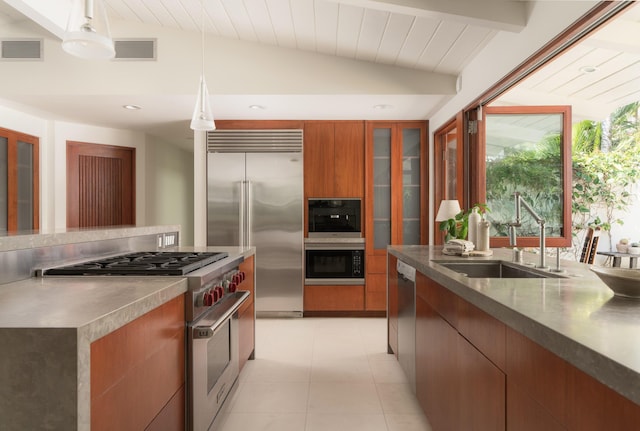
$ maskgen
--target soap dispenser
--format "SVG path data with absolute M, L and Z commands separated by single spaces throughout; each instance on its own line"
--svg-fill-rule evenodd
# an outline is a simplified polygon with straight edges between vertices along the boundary
M 479 213 L 477 207 L 473 207 L 471 212 L 468 217 L 468 240 L 473 243 L 475 248 L 477 249 L 479 248 L 478 239 L 478 230 L 479 226 L 477 225 L 481 222 L 481 217 Z

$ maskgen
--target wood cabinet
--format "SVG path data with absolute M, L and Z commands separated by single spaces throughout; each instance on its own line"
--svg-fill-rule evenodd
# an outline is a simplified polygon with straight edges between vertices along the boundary
M 623 431 L 640 428 L 640 406 L 622 396 L 583 372 L 574 367 L 569 367 L 567 375 L 568 388 L 567 393 L 567 429 L 571 431 L 593 431 L 600 430 Z
M 244 290 L 248 290 L 250 294 L 249 298 L 242 304 L 238 312 L 239 318 L 239 349 L 240 369 L 241 371 L 248 359 L 253 359 L 255 350 L 255 261 L 254 256 L 250 256 L 243 261 L 239 266 L 239 270 L 245 272 L 245 279 L 238 288 Z
M 428 240 L 428 216 L 427 212 L 428 170 L 427 121 L 413 121 L 383 122 L 373 121 L 366 123 L 365 168 L 365 210 L 364 214 L 366 245 L 366 310 L 375 311 L 382 311 L 386 310 L 385 296 L 378 293 L 382 282 L 386 277 L 386 246 L 392 244 L 425 244 Z
M 640 405 L 626 398 L 512 328 L 504 324 L 423 274 L 416 272 L 416 395 L 434 431 L 458 430 L 569 431 L 629 430 L 638 428 L 640 421 Z M 389 254 L 389 316 L 388 321 L 389 345 L 392 349 L 392 333 L 397 333 L 397 312 L 394 313 L 393 299 L 397 275 L 394 271 L 397 258 Z
M 364 198 L 364 121 L 306 121 L 304 127 L 304 192 L 305 198 L 313 197 L 320 198 Z
M 433 431 L 446 430 L 458 430 L 458 417 L 460 386 L 457 364 L 458 332 L 433 307 L 426 299 L 429 290 L 428 279 L 418 272 L 416 276 L 416 396 L 428 419 Z
M 308 198 L 364 198 L 364 121 L 304 121 L 304 160 L 305 236 L 308 236 L 308 209 L 306 202 Z M 304 315 L 331 315 L 347 313 L 362 313 L 365 308 L 364 285 L 305 285 L 304 290 Z M 380 294 L 384 296 L 386 289 L 386 279 L 385 285 Z
M 506 394 L 505 390 L 506 380 L 505 374 L 471 343 L 461 335 L 458 335 L 457 356 L 457 378 L 460 384 L 460 390 L 458 398 L 459 406 L 458 412 L 459 420 L 457 429 L 464 430 L 505 430 L 505 406 Z
M 471 308 L 475 308 L 418 271 L 416 275 L 416 395 L 434 431 L 443 430 L 505 430 L 505 374 L 466 338 L 460 328 L 459 322 L 466 321 Z M 474 328 L 475 336 L 481 340 L 488 338 L 482 331 Z
M 361 311 L 364 309 L 364 285 L 306 285 L 304 291 L 304 309 L 306 315 L 312 315 L 307 312 L 338 312 Z
M 91 429 L 95 431 L 103 430 L 148 429 L 183 429 L 185 421 L 185 400 L 184 396 L 185 374 L 185 333 L 184 296 L 179 296 L 113 332 L 91 343 L 90 381 L 91 389 Z
M 506 370 L 508 377 L 510 393 L 507 413 L 509 425 L 508 429 L 513 430 L 520 429 L 514 426 L 523 422 L 522 418 L 517 416 L 518 412 L 536 412 L 536 418 L 527 418 L 527 420 L 535 419 L 534 423 L 543 424 L 556 424 L 561 425 L 566 423 L 566 395 L 564 389 L 567 385 L 567 363 L 552 353 L 533 342 L 523 335 L 509 328 L 506 332 L 507 338 Z
M 39 138 L 0 127 L 0 212 L 0 231 L 9 232 L 38 230 L 40 213 L 39 202 L 40 171 L 39 166 Z
M 507 329 L 507 366 L 508 378 L 507 421 L 509 430 L 558 430 L 581 431 L 611 430 L 622 431 L 638 428 L 640 421 L 640 406 L 622 396 L 616 392 L 516 331 Z

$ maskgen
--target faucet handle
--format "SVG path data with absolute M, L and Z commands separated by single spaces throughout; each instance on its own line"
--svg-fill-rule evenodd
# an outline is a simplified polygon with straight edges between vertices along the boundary
M 520 223 L 509 223 L 508 226 L 508 230 L 509 240 L 510 246 L 515 247 L 517 244 L 517 240 L 516 227 L 520 227 Z

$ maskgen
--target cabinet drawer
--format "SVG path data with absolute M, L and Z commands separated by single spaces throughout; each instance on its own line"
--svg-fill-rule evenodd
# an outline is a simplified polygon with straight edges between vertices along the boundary
M 523 335 L 507 327 L 506 334 L 506 369 L 509 383 L 518 386 L 520 390 L 527 394 L 541 406 L 561 424 L 565 424 L 567 411 L 566 406 L 567 363 L 563 360 L 534 342 Z
M 364 311 L 365 299 L 364 285 L 309 285 L 304 287 L 304 311 Z
M 568 418 L 567 429 L 571 431 L 624 430 L 638 429 L 640 425 L 640 406 L 622 396 L 583 372 L 570 365 L 568 369 L 568 388 L 567 392 L 568 402 Z
M 458 325 L 458 296 L 441 286 L 436 282 L 419 272 L 416 272 L 416 295 L 421 297 L 441 316 L 451 325 L 457 329 Z
M 505 372 L 506 367 L 506 325 L 491 316 L 463 299 L 458 298 L 458 329 L 461 334 L 482 352 L 490 360 L 499 368 Z

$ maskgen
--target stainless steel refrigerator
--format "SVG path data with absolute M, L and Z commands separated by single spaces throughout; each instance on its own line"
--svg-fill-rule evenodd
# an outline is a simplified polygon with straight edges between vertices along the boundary
M 288 131 L 217 131 L 208 133 L 207 177 L 208 185 L 207 224 L 208 246 L 250 245 L 256 247 L 256 312 L 257 316 L 280 315 L 302 316 L 303 307 L 303 261 L 304 257 L 303 240 L 303 181 L 302 130 Z M 295 131 L 295 140 L 290 136 Z

